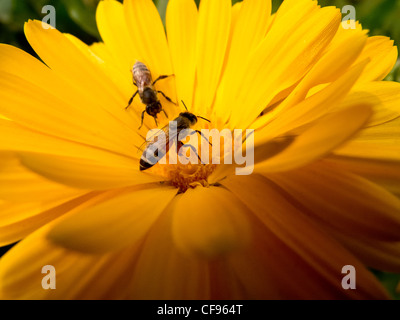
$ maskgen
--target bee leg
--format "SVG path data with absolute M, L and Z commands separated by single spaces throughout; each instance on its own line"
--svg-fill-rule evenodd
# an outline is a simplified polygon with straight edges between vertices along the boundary
M 168 118 L 168 115 L 164 109 L 162 109 L 162 110 L 167 118 Z
M 157 127 L 158 127 L 157 117 L 155 115 L 154 119 Z
M 158 77 L 152 84 L 152 85 L 156 85 L 154 84 L 160 80 L 167 78 L 171 76 L 175 76 L 173 75 L 162 75 Z
M 210 144 L 211 147 L 212 145 L 212 144 L 202 132 L 198 130 L 195 130 L 189 134 L 192 135 L 197 132 L 198 133 Z
M 141 117 L 141 127 L 140 125 L 139 130 L 142 128 L 144 120 L 144 116 L 146 111 L 143 111 Z
M 129 101 L 128 106 L 124 109 L 128 109 L 132 103 L 133 101 L 133 100 L 138 93 L 138 89 L 134 94 Z
M 156 91 L 159 93 L 163 95 L 165 99 L 172 103 L 176 105 L 178 105 L 178 104 L 174 102 L 167 96 L 161 91 Z

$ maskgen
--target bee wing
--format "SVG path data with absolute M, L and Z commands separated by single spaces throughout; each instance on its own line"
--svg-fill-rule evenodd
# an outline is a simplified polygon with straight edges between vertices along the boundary
M 167 124 L 167 125 L 160 129 L 148 138 L 138 149 L 138 153 L 143 153 L 146 148 L 155 143 L 158 141 L 158 136 L 162 133 L 164 133 L 166 137 L 167 142 L 168 144 L 169 138 L 169 124 Z

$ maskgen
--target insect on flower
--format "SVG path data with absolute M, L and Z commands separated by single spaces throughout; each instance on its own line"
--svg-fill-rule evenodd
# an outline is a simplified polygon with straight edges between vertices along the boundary
M 157 120 L 157 116 L 162 110 L 167 118 L 168 116 L 157 97 L 157 93 L 161 94 L 170 102 L 176 104 L 168 97 L 161 91 L 155 90 L 154 86 L 158 81 L 169 77 L 168 75 L 162 75 L 158 77 L 155 81 L 152 80 L 152 76 L 150 71 L 144 63 L 137 61 L 134 65 L 132 69 L 133 80 L 133 84 L 137 87 L 137 91 L 133 95 L 129 101 L 128 106 L 124 109 L 128 109 L 132 103 L 134 98 L 138 93 L 142 103 L 146 105 L 146 109 L 142 113 L 140 130 L 143 125 L 144 116 L 146 112 L 155 119 L 156 126 L 158 126 Z
M 197 116 L 190 112 L 188 110 L 184 102 L 183 103 L 187 112 L 183 112 L 166 126 L 159 130 L 150 138 L 151 140 L 145 142 L 146 146 L 140 160 L 140 170 L 143 171 L 152 167 L 164 157 L 176 141 L 177 145 L 177 150 L 180 152 L 185 147 L 189 147 L 194 151 L 201 163 L 202 163 L 201 159 L 196 150 L 193 146 L 182 142 L 187 136 L 195 133 L 199 133 L 211 145 L 207 138 L 198 130 L 194 130 L 190 133 L 181 134 L 182 131 L 189 129 L 197 123 L 199 118 L 209 122 L 209 120 L 200 116 Z M 176 130 L 170 130 L 172 122 L 176 124 Z M 163 138 L 160 138 L 162 134 L 164 134 Z

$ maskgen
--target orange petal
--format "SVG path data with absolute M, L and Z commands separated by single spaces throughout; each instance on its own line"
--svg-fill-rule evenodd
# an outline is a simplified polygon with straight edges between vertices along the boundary
M 244 213 L 245 209 L 235 197 L 224 189 L 215 187 L 207 188 L 197 187 L 199 188 L 189 190 L 183 194 L 178 196 L 174 205 L 173 230 L 173 234 L 174 240 L 178 248 L 189 255 L 211 257 L 219 256 L 246 246 L 250 235 L 250 230 Z
M 317 220 L 356 238 L 364 238 L 389 241 L 400 241 L 400 200 L 382 188 L 362 178 L 335 167 L 320 163 L 315 163 L 309 166 L 294 171 L 276 174 L 269 174 L 268 177 L 278 184 L 284 190 L 303 208 Z
M 48 238 L 52 241 L 66 248 L 81 252 L 92 253 L 105 253 L 111 251 L 116 251 L 131 245 L 142 239 L 176 194 L 176 188 L 140 188 L 121 195 L 117 195 L 112 199 L 78 212 L 76 214 L 67 216 L 53 227 L 48 234 Z
M 286 171 L 300 167 L 312 162 L 326 155 L 352 137 L 358 131 L 363 127 L 371 115 L 371 111 L 370 107 L 360 105 L 337 112 L 325 117 L 309 128 L 297 137 L 295 141 L 287 148 L 276 156 L 269 159 L 256 165 L 256 169 L 260 172 L 267 172 Z
M 258 175 L 227 179 L 221 182 L 248 207 L 265 227 L 266 235 L 262 242 L 263 237 L 257 236 L 260 252 L 258 257 L 253 254 L 252 262 L 241 259 L 233 266 L 242 277 L 253 278 L 254 286 L 257 278 L 255 274 L 250 272 L 255 270 L 254 263 L 260 260 L 274 268 L 275 276 L 281 283 L 276 296 L 285 296 L 290 298 L 333 299 L 383 299 L 389 297 L 379 282 L 363 265 L 328 234 L 314 221 L 306 216 L 294 206 L 280 193 L 278 189 L 265 178 Z M 350 264 L 355 267 L 357 274 L 357 290 L 344 290 L 340 282 L 344 276 L 340 274 L 342 267 Z

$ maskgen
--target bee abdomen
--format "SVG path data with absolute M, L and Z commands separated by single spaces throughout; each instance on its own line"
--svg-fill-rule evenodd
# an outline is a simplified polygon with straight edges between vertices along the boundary
M 150 71 L 144 63 L 137 61 L 134 65 L 132 71 L 134 81 L 139 85 L 147 86 L 147 85 L 151 84 L 152 80 L 151 72 Z
M 143 159 L 140 159 L 140 171 L 143 171 L 148 169 L 154 166 L 153 165 L 153 164 L 150 163 Z

